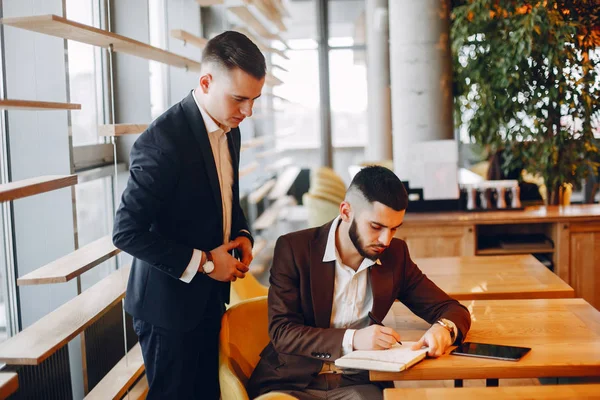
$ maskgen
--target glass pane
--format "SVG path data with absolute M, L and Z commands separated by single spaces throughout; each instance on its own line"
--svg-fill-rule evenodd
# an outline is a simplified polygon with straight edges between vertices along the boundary
M 329 0 L 329 45 L 332 47 L 362 45 L 366 44 L 365 35 L 365 0 Z
M 154 120 L 166 110 L 167 106 L 166 87 L 167 89 L 167 65 L 154 61 L 149 61 L 150 81 L 151 120 Z M 166 17 L 164 0 L 149 0 L 149 25 L 150 45 L 165 49 L 166 39 Z
M 0 208 L 0 283 L 0 342 L 4 341 L 8 336 L 8 301 L 6 287 L 7 266 L 6 261 L 5 240 L 4 219 L 1 206 Z
M 277 141 L 276 147 L 281 149 L 308 148 L 319 148 L 320 141 L 319 104 L 319 87 L 318 56 L 317 49 L 311 50 L 290 50 L 285 53 L 290 59 L 285 60 L 273 55 L 274 63 L 282 66 L 288 70 L 285 74 L 284 84 L 274 87 L 273 93 L 289 100 L 289 102 L 274 98 L 275 116 L 275 129 L 276 135 L 285 135 Z M 296 49 L 296 40 L 289 40 L 288 44 L 292 49 Z M 307 45 L 305 39 L 299 45 Z
M 361 147 L 366 144 L 367 132 L 367 97 L 367 77 L 366 66 L 360 60 L 364 55 L 364 50 L 343 50 L 331 50 L 329 55 L 330 69 L 330 90 L 332 117 L 332 140 L 334 147 Z
M 105 177 L 76 185 L 77 211 L 77 222 L 79 245 L 81 247 L 102 237 L 111 233 L 112 229 L 113 210 L 111 197 L 112 189 L 111 183 L 113 177 Z M 115 267 L 115 260 L 112 258 L 93 268 L 81 276 L 82 290 L 85 290 L 111 273 Z
M 81 104 L 81 109 L 71 113 L 73 145 L 78 146 L 98 143 L 97 126 L 101 121 L 98 117 L 98 110 L 96 93 L 96 53 L 93 46 L 68 40 L 68 70 L 70 97 L 70 102 Z M 93 7 L 94 1 L 66 0 L 66 14 L 68 19 L 89 25 L 99 27 L 94 18 Z

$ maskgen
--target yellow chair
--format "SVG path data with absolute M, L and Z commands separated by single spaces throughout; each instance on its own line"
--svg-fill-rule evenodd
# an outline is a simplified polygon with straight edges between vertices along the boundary
M 345 189 L 346 188 L 346 184 L 343 180 L 340 175 L 335 172 L 334 170 L 328 167 L 320 167 L 315 169 L 311 170 L 311 181 L 315 179 L 320 178 L 332 183 L 335 183 Z
M 393 160 L 382 160 L 378 161 L 366 161 L 359 164 L 364 167 L 369 166 L 381 166 L 393 171 Z
M 266 296 L 268 293 L 268 288 L 263 285 L 257 280 L 253 274 L 247 273 L 244 279 L 238 279 L 231 284 L 230 297 L 230 306 L 231 306 L 245 300 L 258 297 Z
M 309 227 L 315 227 L 320 226 L 330 221 L 339 215 L 339 203 L 327 198 L 316 196 L 310 193 L 305 193 L 302 198 L 304 206 L 306 207 Z
M 269 342 L 268 327 L 268 311 L 267 298 L 263 296 L 238 303 L 227 310 L 223 316 L 221 326 L 219 349 L 219 376 L 222 400 L 249 400 L 245 385 L 260 358 L 260 353 Z M 296 398 L 286 394 L 273 392 L 258 397 L 257 400 L 291 400 Z

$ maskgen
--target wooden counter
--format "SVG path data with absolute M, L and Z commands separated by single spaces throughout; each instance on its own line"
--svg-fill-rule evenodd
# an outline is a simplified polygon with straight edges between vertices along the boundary
M 554 273 L 575 289 L 575 295 L 585 299 L 596 308 L 600 309 L 600 204 L 587 205 L 557 206 L 536 206 L 517 211 L 462 212 L 418 213 L 410 213 L 410 207 L 401 227 L 397 231 L 396 236 L 405 240 L 408 244 L 412 258 L 470 256 L 479 255 L 534 254 L 552 261 Z M 535 243 L 525 246 L 504 246 L 492 244 L 496 238 L 517 235 L 542 235 L 549 239 L 547 243 Z
M 592 219 L 600 220 L 600 204 L 591 204 L 587 205 L 555 206 L 539 206 L 527 207 L 523 210 L 513 211 L 506 211 L 499 210 L 495 211 L 475 212 L 451 212 L 429 213 L 411 213 L 409 209 L 404 219 L 403 226 L 422 225 L 438 225 L 442 223 L 445 225 L 462 225 L 505 224 L 534 223 L 543 222 L 588 221 Z

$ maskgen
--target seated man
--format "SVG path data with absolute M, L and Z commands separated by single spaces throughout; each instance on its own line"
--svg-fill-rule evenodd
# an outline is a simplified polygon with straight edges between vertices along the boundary
M 248 383 L 250 398 L 272 391 L 284 392 L 301 399 L 381 399 L 383 383 L 370 383 L 367 371 L 341 370 L 333 365 L 336 359 L 353 350 L 388 349 L 402 337 L 393 329 L 371 324 L 368 314 L 371 310 L 377 320 L 383 320 L 397 298 L 416 314 L 433 325 L 416 344 L 430 347 L 429 356 L 441 356 L 453 342 L 461 341 L 470 327 L 469 311 L 446 294 L 427 278 L 411 260 L 406 243 L 393 237 L 402 222 L 408 203 L 407 193 L 397 176 L 386 168 L 375 166 L 362 169 L 354 178 L 340 207 L 340 216 L 323 226 L 284 235 L 277 240 L 270 280 L 269 301 L 269 331 L 271 341 L 261 353 L 261 358 Z

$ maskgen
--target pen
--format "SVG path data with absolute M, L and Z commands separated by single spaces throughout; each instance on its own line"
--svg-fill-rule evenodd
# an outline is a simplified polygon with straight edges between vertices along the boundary
M 372 313 L 372 312 L 369 311 L 368 313 L 368 317 L 376 324 L 382 326 L 384 326 L 382 322 L 377 319 Z M 402 345 L 402 342 L 400 341 L 398 341 L 398 344 Z

